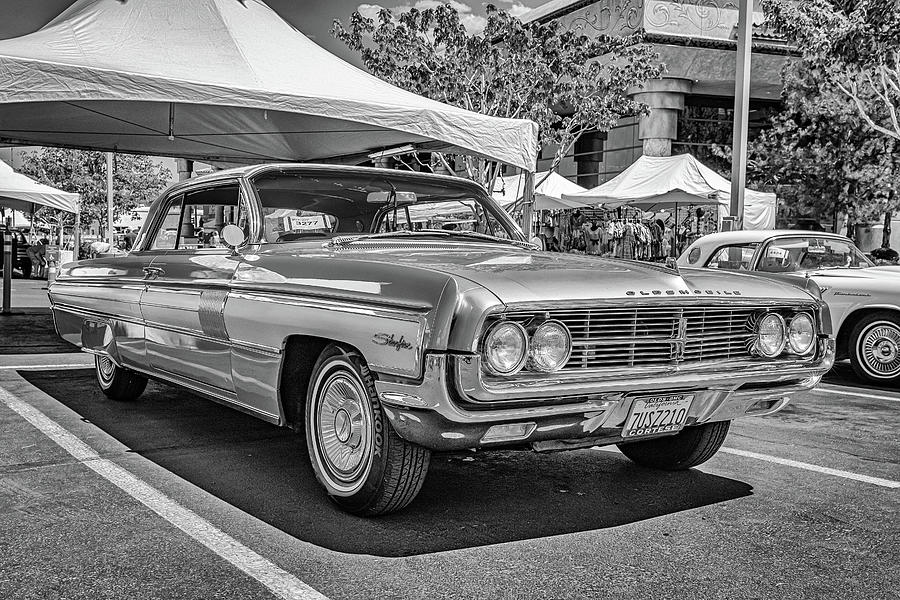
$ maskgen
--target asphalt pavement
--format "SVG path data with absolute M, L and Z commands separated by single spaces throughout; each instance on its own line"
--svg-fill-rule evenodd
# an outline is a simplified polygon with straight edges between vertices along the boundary
M 315 481 L 299 436 L 167 385 L 152 382 L 137 403 L 111 403 L 96 388 L 87 355 L 62 350 L 53 353 L 0 355 L 0 598 L 431 598 L 900 598 L 900 438 L 896 429 L 900 390 L 861 387 L 847 367 L 839 367 L 820 389 L 799 395 L 781 414 L 736 421 L 721 452 L 706 464 L 686 472 L 662 473 L 636 467 L 615 450 L 595 449 L 548 454 L 514 451 L 436 455 L 422 493 L 406 511 L 374 520 L 344 515 L 328 502 Z

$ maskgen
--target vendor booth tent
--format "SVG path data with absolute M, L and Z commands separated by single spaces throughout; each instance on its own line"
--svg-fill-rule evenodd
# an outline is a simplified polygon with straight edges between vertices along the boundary
M 562 194 L 583 192 L 585 188 L 569 180 L 555 172 L 545 172 L 537 172 L 534 176 L 535 185 L 533 210 L 559 210 L 580 208 L 587 207 L 587 202 L 563 199 Z M 493 197 L 507 212 L 516 209 L 521 205 L 524 192 L 524 174 L 498 178 L 496 183 Z
M 720 216 L 728 216 L 730 209 L 730 181 L 714 172 L 691 155 L 685 154 L 676 156 L 662 157 L 641 156 L 637 161 L 616 177 L 592 189 L 578 193 L 563 193 L 563 199 L 601 204 L 606 208 L 615 208 L 619 206 L 632 206 L 646 210 L 658 210 L 677 206 L 702 205 L 718 205 Z M 774 229 L 776 214 L 776 194 L 745 189 L 744 229 Z
M 66 192 L 37 182 L 24 175 L 17 173 L 8 165 L 0 160 L 0 207 L 11 208 L 22 212 L 33 213 L 38 208 L 43 206 L 77 214 L 79 194 Z
M 331 55 L 283 20 L 260 0 L 79 0 L 38 32 L 0 42 L 0 142 L 85 148 L 227 162 L 256 162 L 279 160 L 363 162 L 367 154 L 409 143 L 423 149 L 475 154 L 533 171 L 537 154 L 537 124 L 527 120 L 490 117 L 430 100 L 397 88 Z

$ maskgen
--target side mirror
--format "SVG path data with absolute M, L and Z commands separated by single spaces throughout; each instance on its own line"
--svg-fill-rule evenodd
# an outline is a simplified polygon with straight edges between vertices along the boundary
M 246 237 L 242 228 L 232 224 L 228 224 L 220 232 L 221 238 L 225 245 L 235 251 L 246 242 Z

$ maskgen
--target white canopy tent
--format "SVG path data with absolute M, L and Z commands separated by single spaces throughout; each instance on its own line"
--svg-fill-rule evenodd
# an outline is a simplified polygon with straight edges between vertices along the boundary
M 72 213 L 79 213 L 78 203 L 79 194 L 66 192 L 37 182 L 22 174 L 15 172 L 12 167 L 0 160 L 0 207 L 10 208 L 21 212 L 34 213 L 37 207 L 45 206 Z
M 40 205 L 76 214 L 76 221 L 79 210 L 79 194 L 65 192 L 37 182 L 24 175 L 15 172 L 12 167 L 0 160 L 0 207 L 3 207 L 33 214 Z M 11 301 L 12 255 L 4 255 L 2 306 L 0 310 L 3 314 L 9 313 Z M 59 237 L 62 239 L 62 230 Z
M 569 180 L 555 172 L 537 172 L 534 176 L 535 185 L 533 210 L 560 210 L 587 207 L 587 202 L 561 198 L 565 194 L 574 194 L 585 191 L 585 188 Z M 521 203 L 525 189 L 525 174 L 519 174 L 500 178 L 496 181 L 493 197 L 505 210 L 509 211 L 518 207 Z
M 607 209 L 626 205 L 648 210 L 670 209 L 678 206 L 701 205 L 717 205 L 720 217 L 728 216 L 730 210 L 731 184 L 729 180 L 719 175 L 689 154 L 664 157 L 641 156 L 637 161 L 616 177 L 592 189 L 578 193 L 563 193 L 563 199 L 601 204 Z M 776 194 L 745 189 L 744 229 L 775 229 L 776 207 Z
M 397 88 L 332 55 L 285 22 L 261 0 L 79 0 L 38 32 L 0 42 L 0 142 L 85 148 L 227 162 L 253 162 L 280 160 L 362 162 L 368 153 L 408 143 L 423 149 L 475 154 L 532 171 L 537 157 L 537 125 L 531 121 L 490 117 L 430 100 Z

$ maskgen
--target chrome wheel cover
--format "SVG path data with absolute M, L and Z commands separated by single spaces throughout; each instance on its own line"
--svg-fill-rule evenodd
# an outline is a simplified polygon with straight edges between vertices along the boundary
M 900 327 L 890 321 L 878 321 L 872 323 L 863 330 L 858 339 L 856 351 L 861 366 L 869 376 L 879 379 L 891 379 L 900 375 Z
M 314 459 L 320 467 L 320 471 L 332 493 L 343 496 L 353 495 L 362 487 L 371 469 L 372 445 L 374 436 L 373 417 L 367 394 L 360 379 L 346 369 L 337 369 L 326 373 L 316 383 L 312 414 L 307 415 L 312 419 L 312 434 L 314 438 L 315 453 Z
M 104 388 L 110 386 L 115 375 L 115 365 L 109 357 L 105 356 L 96 356 L 96 370 L 98 379 L 100 383 Z

